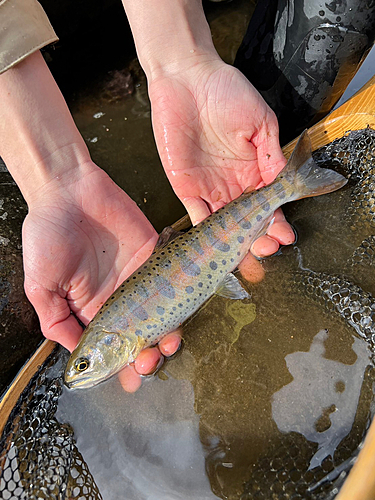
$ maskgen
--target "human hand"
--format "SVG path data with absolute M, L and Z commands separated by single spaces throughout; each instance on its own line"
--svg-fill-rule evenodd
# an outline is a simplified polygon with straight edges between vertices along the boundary
M 177 71 L 158 71 L 157 76 L 150 79 L 149 86 L 154 134 L 163 165 L 172 186 L 186 208 L 194 225 L 210 214 L 240 195 L 248 187 L 258 188 L 271 182 L 284 166 L 286 161 L 279 146 L 277 121 L 275 115 L 249 81 L 237 70 L 215 57 L 206 58 L 200 62 L 188 63 Z M 260 257 L 275 253 L 279 246 L 292 243 L 296 236 L 279 209 L 266 235 L 258 239 L 253 245 L 252 252 Z
M 42 331 L 47 338 L 58 342 L 70 350 L 74 349 L 82 332 L 82 328 L 77 321 L 76 317 L 86 324 L 91 320 L 108 296 L 134 271 L 144 262 L 153 250 L 157 237 L 155 230 L 138 207 L 109 177 L 106 173 L 91 162 L 77 168 L 81 175 L 58 179 L 53 179 L 42 187 L 29 203 L 29 212 L 23 225 L 23 245 L 26 294 L 38 313 Z M 133 392 L 141 385 L 141 376 L 154 371 L 162 355 L 171 355 L 177 350 L 181 339 L 179 334 L 173 333 L 165 337 L 158 347 L 145 349 L 133 364 L 120 373 L 120 380 L 125 390 Z

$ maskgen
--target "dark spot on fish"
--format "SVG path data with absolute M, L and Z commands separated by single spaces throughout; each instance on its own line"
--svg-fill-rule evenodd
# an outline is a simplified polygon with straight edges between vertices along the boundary
M 182 308 L 184 306 L 182 305 L 184 304 L 180 303 L 179 302 L 178 307 Z
M 185 289 L 186 292 L 190 294 L 191 293 L 193 293 L 194 289 L 192 286 L 187 286 Z
M 176 312 L 176 307 L 175 306 L 172 308 L 174 312 L 175 310 Z
M 135 334 L 138 336 L 142 335 L 142 330 L 139 330 L 139 329 L 135 331 Z
M 165 310 L 163 307 L 159 306 L 157 306 L 156 309 L 157 313 L 160 315 L 164 314 Z
M 212 277 L 211 273 L 210 275 L 209 273 L 207 276 L 208 279 L 211 279 Z
M 251 224 L 248 220 L 244 220 L 240 223 L 240 227 L 243 229 L 247 230 L 251 229 L 252 225 Z
M 256 220 L 259 222 L 264 218 L 259 214 L 256 216 Z
M 263 210 L 265 211 L 269 211 L 270 209 L 270 205 L 269 203 L 265 203 L 263 206 Z
M 147 325 L 147 329 L 151 329 L 153 327 L 151 325 Z
M 227 261 L 226 260 L 222 260 L 222 264 L 225 265 L 226 265 Z
M 189 297 L 186 301 L 188 304 L 190 301 Z
M 234 260 L 232 257 L 230 260 L 233 264 Z
M 237 241 L 238 239 L 238 242 L 242 244 L 244 241 L 244 237 L 242 236 L 238 236 Z
M 250 197 L 247 197 L 241 200 L 241 204 L 244 208 L 249 209 L 251 207 L 252 203 L 252 201 Z
M 198 285 L 198 287 L 202 288 L 203 287 L 203 283 L 201 282 L 199 282 Z
M 228 252 L 230 249 L 230 245 L 224 242 L 219 241 L 215 241 L 217 242 L 212 246 L 214 247 L 220 251 L 224 252 Z
M 216 270 L 217 268 L 217 263 L 215 261 L 211 261 L 209 265 L 211 266 L 209 267 L 213 270 Z
M 150 333 L 148 336 L 147 334 L 147 338 L 150 339 L 151 337 Z
M 238 250 L 237 255 L 238 256 L 240 256 L 240 252 Z

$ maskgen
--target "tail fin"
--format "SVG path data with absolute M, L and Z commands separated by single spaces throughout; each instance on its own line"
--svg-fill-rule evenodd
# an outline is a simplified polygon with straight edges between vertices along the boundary
M 329 193 L 342 187 L 347 183 L 347 179 L 340 174 L 332 170 L 318 167 L 311 155 L 311 143 L 306 129 L 301 135 L 293 152 L 287 164 L 278 176 L 282 178 L 285 174 L 289 176 L 293 176 L 296 189 L 293 198 L 295 200 L 302 198 Z

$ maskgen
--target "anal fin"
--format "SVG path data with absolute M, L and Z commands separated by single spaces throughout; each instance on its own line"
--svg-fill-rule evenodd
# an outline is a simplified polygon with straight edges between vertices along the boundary
M 231 273 L 230 273 L 225 276 L 224 280 L 217 289 L 215 293 L 220 296 L 231 299 L 241 299 L 250 298 L 250 294 L 245 290 L 239 280 Z

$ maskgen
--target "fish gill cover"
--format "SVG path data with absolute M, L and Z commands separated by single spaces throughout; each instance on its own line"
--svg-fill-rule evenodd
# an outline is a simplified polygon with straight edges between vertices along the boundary
M 28 499 L 102 499 L 101 495 L 87 466 L 75 443 L 74 432 L 69 424 L 59 422 L 55 415 L 62 389 L 62 377 L 68 354 L 63 348 L 57 347 L 35 374 L 23 392 L 12 411 L 0 439 L 0 497 L 5 500 Z M 374 413 L 373 380 L 373 364 L 366 368 L 356 418 L 358 422 L 336 447 L 332 455 L 323 457 L 314 468 L 310 468 L 311 461 L 319 452 L 319 443 L 310 441 L 304 435 L 293 432 L 282 433 L 270 441 L 261 457 L 248 472 L 248 478 L 237 497 L 243 500 L 276 498 L 280 500 L 329 500 L 334 498 L 354 462 Z M 342 271 L 345 276 L 335 276 L 319 272 L 299 270 L 294 276 L 292 283 L 306 292 L 306 296 L 321 304 L 356 331 L 358 337 L 364 338 L 373 352 L 375 309 L 375 303 L 373 297 L 356 284 L 360 268 L 365 269 L 366 274 L 374 264 L 374 235 L 368 234 Z M 349 133 L 313 154 L 319 165 L 338 168 L 353 181 L 351 216 L 367 225 L 370 234 L 375 223 L 374 210 L 375 131 L 370 129 Z M 206 457 L 206 469 L 211 481 L 216 474 L 210 474 L 210 469 L 216 469 L 220 453 L 216 452 Z M 329 408 L 316 425 L 324 430 L 334 408 Z M 220 496 L 220 488 L 211 483 L 212 490 Z

